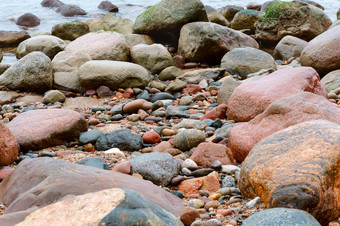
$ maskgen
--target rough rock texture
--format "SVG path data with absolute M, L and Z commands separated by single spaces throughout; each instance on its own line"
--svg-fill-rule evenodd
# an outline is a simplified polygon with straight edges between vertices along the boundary
M 194 194 L 198 194 L 199 190 L 204 190 L 210 192 L 214 192 L 218 191 L 221 187 L 220 183 L 216 177 L 212 175 L 207 175 L 209 176 L 195 178 L 191 179 L 185 180 L 178 185 L 178 190 L 182 192 L 185 196 Z
M 223 26 L 229 26 L 229 22 L 220 12 L 213 8 L 208 6 L 205 6 L 207 13 L 207 17 L 208 15 L 209 22 L 211 22 L 222 25 Z
M 104 134 L 100 136 L 97 140 L 95 145 L 97 150 L 107 150 L 113 148 L 119 148 L 120 150 L 131 151 L 131 152 L 135 151 L 139 151 L 142 147 L 143 141 L 141 137 L 133 133 L 128 129 L 120 129 L 110 133 Z
M 201 166 L 204 168 L 209 168 L 212 162 L 216 160 L 219 160 L 222 164 L 223 165 L 233 165 L 234 163 L 234 158 L 232 153 L 230 149 L 226 146 L 221 144 L 207 143 L 200 143 L 202 144 L 198 145 L 193 153 L 190 158 L 191 159 L 199 166 Z
M 133 23 L 132 21 L 128 19 L 122 18 L 119 16 L 112 14 L 107 14 L 100 17 L 91 19 L 84 22 L 89 26 L 91 32 L 100 31 L 113 31 L 117 32 L 121 34 L 130 34 L 132 33 L 132 29 Z
M 131 52 L 131 57 L 133 62 L 142 66 L 151 71 L 151 73 L 155 74 L 159 74 L 162 70 L 168 67 L 173 65 L 173 62 L 171 54 L 168 51 L 163 45 L 159 44 L 146 45 L 144 44 L 134 45 L 130 50 Z
M 236 13 L 233 19 L 230 24 L 230 26 L 231 28 L 236 30 L 249 29 L 253 32 L 255 32 L 255 28 L 254 24 L 263 16 L 263 13 L 256 10 L 246 9 L 244 10 L 242 10 Z
M 87 131 L 88 126 L 86 121 L 82 115 L 75 111 L 58 109 L 46 109 L 42 110 L 33 110 L 22 113 L 16 117 L 9 123 L 7 125 L 17 140 L 22 151 L 37 150 L 62 144 L 63 141 L 68 141 L 77 138 L 81 132 Z
M 243 7 L 232 5 L 227 5 L 227 6 L 220 8 L 219 11 L 228 21 L 232 21 L 236 13 L 244 9 Z
M 340 50 L 338 47 L 340 43 L 340 26 L 336 26 L 318 36 L 308 43 L 308 45 L 304 48 L 302 52 L 300 61 L 303 66 L 310 66 L 312 67 L 321 74 L 325 74 L 329 72 L 340 68 Z
M 247 47 L 251 47 L 258 48 L 258 44 L 254 39 L 247 35 L 224 26 L 213 23 L 207 22 L 195 22 L 184 25 L 181 30 L 180 35 L 178 47 L 178 53 L 183 56 L 186 60 L 191 61 L 214 63 L 219 63 L 222 57 L 229 51 L 235 48 Z
M 176 46 L 179 36 L 180 30 L 182 26 L 188 23 L 196 21 L 208 21 L 208 20 L 204 5 L 198 0 L 173 0 L 175 1 L 162 0 L 162 1 L 150 8 L 145 11 L 138 16 L 133 27 L 133 32 L 140 34 L 147 34 L 154 38 L 156 42 L 162 43 L 164 42 L 173 44 Z
M 224 104 L 228 105 L 228 102 L 233 92 L 241 83 L 240 81 L 235 80 L 232 76 L 228 76 L 228 78 L 227 78 L 223 81 L 218 93 L 217 98 L 217 103 L 220 104 Z
M 54 78 L 54 82 L 53 86 L 58 89 L 66 90 L 67 91 L 80 92 L 84 91 L 79 82 L 78 72 L 80 66 L 92 59 L 90 55 L 85 51 L 80 50 L 78 51 L 64 51 L 60 52 L 56 55 L 52 61 L 52 65 Z
M 322 224 L 327 224 L 339 217 L 340 197 L 340 173 L 339 169 L 340 159 L 340 125 L 322 120 L 315 120 L 298 124 L 287 128 L 271 135 L 255 145 L 242 165 L 239 184 L 241 192 L 245 197 L 253 197 L 260 196 L 265 205 L 270 208 L 281 207 L 294 208 L 304 210 L 310 213 Z
M 307 46 L 308 42 L 293 36 L 287 35 L 278 43 L 274 50 L 273 55 L 275 59 L 286 60 L 287 62 L 290 58 L 294 57 L 295 58 L 300 57 L 301 53 L 306 46 Z
M 241 77 L 246 78 L 248 74 L 257 72 L 262 69 L 266 69 L 271 68 L 276 69 L 276 65 L 273 57 L 269 54 L 263 51 L 253 48 L 247 47 L 245 48 L 236 48 L 232 50 L 224 55 L 221 61 L 221 67 L 227 69 L 225 70 L 231 74 L 241 75 Z
M 174 141 L 173 143 L 175 147 L 183 151 L 187 151 L 194 147 L 195 147 L 206 140 L 206 136 L 205 133 L 199 130 L 193 129 L 188 129 L 180 132 L 174 137 Z
M 320 226 L 320 223 L 311 215 L 305 211 L 295 209 L 281 208 L 274 208 L 260 211 L 249 217 L 243 221 L 242 225 L 245 226 L 268 225 L 266 226 L 284 225 L 288 225 L 303 226 L 307 225 L 312 226 Z
M 315 94 L 307 92 L 301 92 L 294 95 L 279 99 L 270 104 L 265 111 L 250 121 L 234 127 L 230 130 L 228 141 L 228 145 L 231 149 L 236 159 L 241 162 L 244 160 L 254 145 L 266 137 L 285 128 L 307 121 L 321 119 L 330 121 L 335 123 L 340 124 L 340 108 L 330 102 L 325 98 Z
M 118 12 L 119 10 L 117 6 L 113 4 L 109 1 L 102 1 L 98 6 L 98 8 L 109 12 Z
M 0 31 L 0 47 L 9 47 L 16 46 L 21 42 L 31 37 L 30 36 L 27 31 Z
M 87 14 L 86 11 L 85 11 L 78 6 L 74 5 L 62 5 L 56 9 L 56 13 L 57 12 L 61 14 L 66 17 L 72 17 L 78 15 L 85 15 Z
M 331 72 L 325 75 L 321 80 L 321 81 L 324 85 L 327 92 L 329 92 L 336 89 L 340 88 L 340 69 Z
M 52 88 L 53 78 L 52 74 L 51 61 L 44 53 L 40 52 L 32 52 L 21 59 L 15 63 L 0 76 L 0 85 L 5 86 L 10 89 L 32 91 L 41 93 L 51 89 Z
M 147 70 L 141 66 L 133 63 L 116 61 L 100 60 L 93 60 L 86 63 L 80 66 L 78 75 L 81 86 L 86 89 L 95 89 L 102 85 L 105 85 L 112 89 L 125 88 L 143 88 L 148 85 L 151 79 Z
M 283 37 L 287 35 L 291 35 L 302 39 L 308 41 L 312 39 L 320 34 L 324 32 L 331 26 L 332 22 L 324 12 L 320 9 L 309 4 L 301 2 L 302 1 L 285 2 L 278 1 L 270 5 L 266 10 L 265 15 L 261 19 L 257 21 L 255 25 L 256 31 L 255 39 L 262 41 L 272 42 L 276 42 L 280 41 Z
M 275 72 L 255 81 L 243 83 L 235 89 L 228 103 L 228 108 L 227 113 L 228 119 L 242 122 L 249 121 L 261 113 L 273 102 L 278 99 L 292 95 L 302 91 L 311 92 L 327 98 L 327 94 L 316 71 L 312 68 L 306 67 L 299 67 L 301 68 L 284 69 Z
M 129 61 L 129 53 L 130 55 L 129 47 L 123 35 L 116 32 L 103 32 L 101 33 L 89 33 L 78 38 L 70 43 L 65 49 L 65 51 L 76 51 L 80 50 L 84 51 L 91 56 L 92 60 L 110 60 L 125 61 Z
M 20 223 L 32 210 L 29 208 L 36 207 L 43 207 L 60 200 L 66 196 L 75 196 L 111 188 L 126 188 L 135 190 L 148 199 L 176 216 L 179 216 L 183 208 L 182 200 L 156 186 L 151 183 L 141 179 L 112 171 L 103 170 L 71 163 L 65 161 L 48 158 L 40 158 L 26 160 L 19 164 L 15 172 L 14 172 L 1 183 L 0 188 L 0 200 L 7 205 L 6 214 L 0 217 L 0 223 L 2 226 L 2 219 L 11 214 L 20 213 L 19 211 L 27 211 L 20 216 L 14 216 L 15 223 Z
M 67 44 L 61 39 L 57 37 L 50 35 L 40 35 L 28 39 L 20 43 L 16 51 L 16 55 L 19 59 L 34 51 L 40 51 L 44 53 L 52 60 L 57 53 L 61 51 L 65 48 Z
M 21 26 L 30 27 L 34 27 L 39 25 L 40 23 L 40 19 L 36 16 L 34 14 L 28 13 L 26 13 L 24 14 L 17 19 L 16 24 Z
M 81 224 L 88 225 L 135 225 L 139 224 L 168 225 L 181 225 L 180 221 L 175 216 L 154 204 L 134 190 L 130 189 L 111 188 L 93 193 L 84 194 L 49 205 L 32 213 L 22 222 L 17 226 L 44 225 L 50 224 L 55 225 L 75 225 L 80 223 L 79 221 L 81 218 Z
M 74 22 L 70 22 L 58 24 L 52 27 L 52 35 L 56 36 L 64 40 L 68 40 L 72 41 L 80 37 L 81 36 L 86 34 L 90 32 L 89 27 L 86 23 L 78 21 L 72 21 Z
M 0 123 L 0 166 L 6 166 L 11 164 L 17 159 L 18 153 L 18 144 L 15 138 L 9 129 L 1 122 Z
M 3 105 L 8 104 L 13 102 L 11 101 L 13 101 L 20 96 L 19 93 L 11 91 L 0 91 L 0 105 Z
M 176 159 L 174 159 L 171 155 L 167 153 L 153 152 L 154 153 L 149 153 L 141 155 L 131 159 L 131 173 L 138 173 L 142 175 L 143 179 L 152 181 L 155 185 L 166 186 L 170 183 L 171 179 L 178 175 L 180 168 L 180 166 Z

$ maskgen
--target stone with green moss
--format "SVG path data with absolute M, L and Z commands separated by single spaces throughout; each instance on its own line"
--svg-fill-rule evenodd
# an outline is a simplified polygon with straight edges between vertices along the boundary
M 133 23 L 129 20 L 118 16 L 113 14 L 106 14 L 106 15 L 96 18 L 85 21 L 86 24 L 88 25 L 91 32 L 104 31 L 114 31 L 123 34 L 130 34 L 132 33 L 132 29 Z
M 266 8 L 265 15 L 255 23 L 256 33 L 255 38 L 260 41 L 276 43 L 282 39 L 285 35 L 291 35 L 308 41 L 327 30 L 331 26 L 332 22 L 322 10 L 310 4 L 298 1 L 289 2 L 277 1 Z
M 147 34 L 154 38 L 157 42 L 173 44 L 176 44 L 178 39 L 180 30 L 182 26 L 190 22 L 199 21 L 208 21 L 208 20 L 204 5 L 198 0 L 162 0 L 162 1 L 150 8 L 145 11 L 138 16 L 133 27 L 133 32 L 139 34 Z
M 55 25 L 52 29 L 52 35 L 56 36 L 64 40 L 68 40 L 72 41 L 85 34 L 89 33 L 89 26 L 83 22 L 78 21 L 75 21 L 71 22 L 63 23 Z
M 245 10 L 239 11 L 234 17 L 230 24 L 230 27 L 237 30 L 248 29 L 249 29 L 254 32 L 255 31 L 255 27 L 254 25 L 263 15 L 264 14 L 256 10 L 246 9 Z

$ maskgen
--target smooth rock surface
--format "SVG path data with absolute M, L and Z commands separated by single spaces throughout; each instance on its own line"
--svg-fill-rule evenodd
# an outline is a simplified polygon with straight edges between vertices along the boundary
M 37 150 L 62 144 L 63 141 L 69 141 L 77 138 L 81 132 L 87 131 L 88 126 L 86 121 L 82 115 L 75 111 L 58 109 L 46 109 L 42 110 L 34 110 L 25 112 L 17 116 L 9 123 L 7 125 L 17 140 L 19 145 L 20 145 L 21 151 Z
M 78 21 L 72 21 L 74 22 L 69 22 L 57 24 L 58 25 L 53 26 L 51 34 L 55 36 L 60 38 L 64 40 L 68 40 L 72 41 L 80 37 L 81 36 L 86 34 L 90 32 L 89 26 L 86 23 Z
M 11 164 L 17 159 L 18 153 L 18 144 L 15 138 L 7 126 L 0 122 L 0 166 L 6 166 Z
M 273 53 L 274 58 L 276 59 L 288 61 L 291 57 L 297 58 L 295 57 L 300 57 L 301 53 L 306 46 L 307 46 L 308 42 L 293 36 L 288 35 L 281 39 L 281 40 L 276 46 Z
M 184 130 L 175 135 L 174 139 L 174 143 L 173 143 L 175 147 L 183 151 L 187 151 L 194 147 L 195 147 L 206 140 L 206 136 L 205 133 L 199 130 L 193 129 L 186 129 L 188 130 Z
M 304 91 L 310 92 L 327 98 L 327 94 L 321 82 L 318 73 L 313 68 L 307 67 L 301 67 L 299 68 L 285 69 L 277 71 L 255 81 L 243 83 L 235 89 L 228 103 L 227 115 L 229 120 L 234 120 L 238 122 L 242 122 L 249 121 L 261 113 L 273 102 L 278 99 L 292 95 Z

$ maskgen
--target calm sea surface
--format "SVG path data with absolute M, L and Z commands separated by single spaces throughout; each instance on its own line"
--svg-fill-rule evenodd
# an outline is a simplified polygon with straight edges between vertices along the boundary
M 62 16 L 54 11 L 54 9 L 45 8 L 40 5 L 42 0 L 0 0 L 0 30 L 11 31 L 18 31 L 22 29 L 11 20 L 17 18 L 25 13 L 33 13 L 41 19 L 41 24 L 38 26 L 28 30 L 29 33 L 34 33 L 40 31 L 51 31 L 51 28 L 56 24 L 76 20 L 84 20 L 100 16 L 100 15 L 105 14 L 105 12 L 96 8 L 102 0 L 60 0 L 66 4 L 74 4 L 79 6 L 86 11 L 89 15 L 68 18 Z M 134 21 L 136 17 L 148 7 L 156 4 L 160 0 L 112 0 L 111 2 L 119 7 L 119 11 L 118 15 L 124 18 Z M 236 5 L 245 7 L 250 2 L 263 3 L 268 0 L 226 0 L 200 0 L 206 5 L 218 8 L 228 5 Z M 325 12 L 333 22 L 336 18 L 336 13 L 340 6 L 340 0 L 325 0 L 321 1 L 317 1 L 325 7 Z M 5 57 L 3 61 L 7 62 L 12 61 L 10 58 Z

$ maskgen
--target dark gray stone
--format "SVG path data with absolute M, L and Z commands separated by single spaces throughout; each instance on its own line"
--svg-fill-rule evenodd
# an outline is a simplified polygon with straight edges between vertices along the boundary
M 224 123 L 222 127 L 216 130 L 215 133 L 216 134 L 221 137 L 226 138 L 228 138 L 229 133 L 232 128 L 237 125 L 241 123 Z
M 99 225 L 108 225 L 112 226 L 119 225 L 174 225 L 182 225 L 179 219 L 170 213 L 166 211 L 157 205 L 154 204 L 135 191 L 130 189 L 123 189 L 125 193 L 125 197 L 123 201 L 116 207 L 106 216 L 102 219 Z
M 114 105 L 111 109 L 111 115 L 113 115 L 122 114 L 123 112 L 123 108 L 124 104 L 117 104 L 119 105 Z
M 177 107 L 170 105 L 166 108 L 166 117 L 170 118 L 171 117 L 184 117 L 188 118 L 191 116 L 185 111 L 184 111 Z
M 100 136 L 104 134 L 102 131 L 98 130 L 89 130 L 91 131 L 84 132 L 80 134 L 79 139 L 80 143 L 83 144 L 91 143 L 95 143 Z
M 140 92 L 136 97 L 136 99 L 140 99 L 149 100 L 150 99 L 149 92 L 146 90 L 144 90 Z
M 320 226 L 319 222 L 315 220 L 315 218 L 307 212 L 302 210 L 283 208 L 274 208 L 272 209 L 264 210 L 260 212 L 256 213 L 243 221 L 243 226 L 285 226 L 289 225 L 300 226 Z
M 142 175 L 144 179 L 152 181 L 155 185 L 167 186 L 170 182 L 173 177 L 177 176 L 180 170 L 180 166 L 177 160 L 173 158 L 170 154 L 166 153 L 154 152 L 152 153 L 143 154 L 137 157 L 131 159 L 131 169 L 132 173 L 138 173 Z
M 128 129 L 119 129 L 121 130 L 117 130 L 110 133 L 104 134 L 98 138 L 95 145 L 97 150 L 107 150 L 111 148 L 118 148 L 121 150 L 129 151 L 133 152 L 134 151 L 138 151 L 142 148 L 143 142 L 142 138 L 139 136 L 133 133 Z
M 169 99 L 173 100 L 175 99 L 174 96 L 168 93 L 164 92 L 158 92 L 160 93 L 156 93 L 152 96 L 150 101 L 154 103 L 155 102 L 158 100 L 165 100 Z
M 200 169 L 193 171 L 190 175 L 190 176 L 199 177 L 205 176 L 209 174 L 214 171 L 212 168 L 202 168 L 204 169 Z

